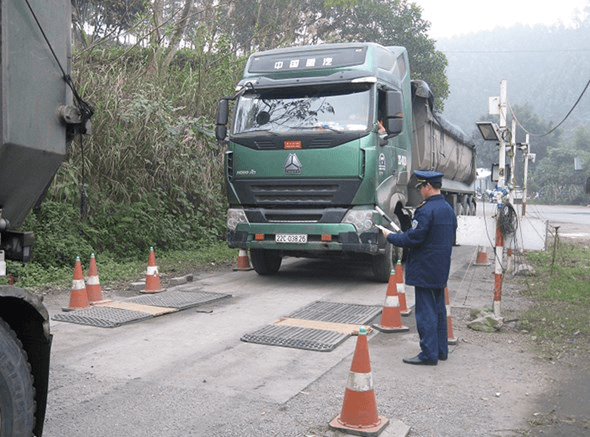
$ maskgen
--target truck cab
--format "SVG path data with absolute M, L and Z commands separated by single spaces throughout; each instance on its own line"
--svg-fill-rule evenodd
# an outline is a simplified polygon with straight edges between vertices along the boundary
M 409 206 L 414 134 L 412 108 L 412 87 L 407 50 L 402 47 L 386 47 L 373 43 L 346 43 L 279 49 L 253 54 L 249 59 L 234 96 L 222 98 L 219 103 L 216 124 L 216 137 L 227 145 L 225 171 L 227 194 L 229 202 L 227 240 L 230 247 L 249 250 L 254 270 L 263 275 L 277 273 L 283 256 L 365 259 L 370 263 L 376 280 L 387 282 L 396 261 L 401 258 L 401 250 L 387 243 L 376 225 L 409 227 L 410 219 L 404 208 Z M 234 104 L 230 122 L 230 102 Z

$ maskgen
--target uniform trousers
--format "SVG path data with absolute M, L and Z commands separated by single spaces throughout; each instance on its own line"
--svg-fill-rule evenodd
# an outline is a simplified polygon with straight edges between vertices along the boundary
M 440 359 L 446 359 L 448 355 L 448 345 L 447 322 L 444 288 L 427 288 L 415 286 L 415 312 L 417 328 L 419 334 L 421 351 L 418 358 L 423 361 L 431 361 L 436 362 Z

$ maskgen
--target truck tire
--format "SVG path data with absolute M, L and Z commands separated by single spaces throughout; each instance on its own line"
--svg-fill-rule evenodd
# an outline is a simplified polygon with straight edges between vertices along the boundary
M 0 318 L 0 437 L 32 436 L 35 419 L 35 408 L 33 379 L 27 357 L 16 335 L 4 321 Z
M 272 275 L 277 273 L 281 267 L 282 257 L 278 251 L 265 249 L 251 249 L 250 254 L 250 260 L 255 271 L 260 275 Z
M 475 196 L 470 196 L 470 214 L 471 216 L 475 216 L 477 212 Z
M 386 241 L 385 249 L 385 253 L 373 256 L 372 261 L 372 266 L 374 278 L 376 282 L 388 283 L 391 273 L 395 268 L 397 261 L 402 259 L 402 248 L 397 247 Z

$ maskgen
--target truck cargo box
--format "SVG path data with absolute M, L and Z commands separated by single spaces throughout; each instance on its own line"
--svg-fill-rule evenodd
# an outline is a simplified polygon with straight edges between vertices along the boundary
M 43 193 L 57 170 L 65 154 L 65 143 L 66 129 L 59 116 L 58 107 L 69 104 L 67 86 L 61 70 L 26 3 L 21 0 L 2 0 L 0 7 L 0 77 L 1 81 L 0 98 L 0 206 L 3 218 L 9 221 L 8 227 L 13 229 L 18 227 Z M 69 3 L 62 0 L 30 0 L 30 5 L 65 71 L 69 71 L 70 53 L 70 16 Z
M 470 186 L 476 179 L 475 156 L 474 146 L 462 130 L 446 121 L 442 116 L 433 112 L 432 107 L 432 94 L 427 84 L 422 81 L 412 81 L 412 100 L 414 127 L 415 145 L 412 156 L 412 169 L 428 169 L 443 173 L 445 178 L 451 181 L 456 181 Z

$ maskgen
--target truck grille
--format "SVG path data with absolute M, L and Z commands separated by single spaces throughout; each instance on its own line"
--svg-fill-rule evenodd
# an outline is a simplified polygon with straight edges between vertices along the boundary
M 284 179 L 232 180 L 233 185 L 242 205 L 269 208 L 286 208 L 315 207 L 350 206 L 361 182 L 361 178 L 341 178 L 339 179 L 306 179 L 294 180 Z
M 285 208 L 281 209 L 269 208 L 264 208 L 245 208 L 246 215 L 250 223 L 340 223 L 344 217 L 348 209 L 346 208 L 315 208 L 311 207 L 297 208 Z
M 251 186 L 251 190 L 254 196 L 256 203 L 261 205 L 270 203 L 277 204 L 291 203 L 330 204 L 334 201 L 334 195 L 338 190 L 338 185 L 329 184 L 331 185 L 303 185 L 283 186 L 261 185 L 255 185 Z

